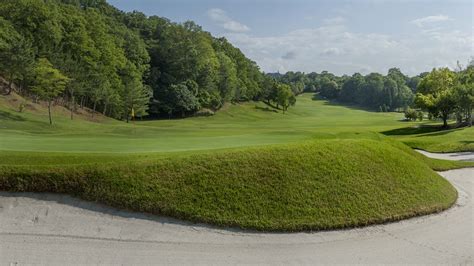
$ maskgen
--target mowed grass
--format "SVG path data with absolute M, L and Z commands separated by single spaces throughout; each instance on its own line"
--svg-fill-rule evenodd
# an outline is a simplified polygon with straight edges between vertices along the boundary
M 311 93 L 298 97 L 298 105 L 285 114 L 274 112 L 261 103 L 250 103 L 228 106 L 213 117 L 203 117 L 174 120 L 144 121 L 129 124 L 108 120 L 96 123 L 78 119 L 71 121 L 66 114 L 53 117 L 55 123 L 54 127 L 49 127 L 45 110 L 32 112 L 19 113 L 0 106 L 4 114 L 0 113 L 0 150 L 24 151 L 85 152 L 142 153 L 218 149 L 294 142 L 312 139 L 367 138 L 378 138 L 375 133 L 407 125 L 399 121 L 403 115 L 394 113 L 376 113 L 328 104 L 326 101 L 313 101 Z
M 15 104 L 0 96 L 0 190 L 63 193 L 125 209 L 170 216 L 197 222 L 269 231 L 290 231 L 336 229 L 387 222 L 443 210 L 451 206 L 456 198 L 456 190 L 445 180 L 433 171 L 473 166 L 474 163 L 434 160 L 417 153 L 398 140 L 416 147 L 434 137 L 449 139 L 452 150 L 464 149 L 462 145 L 472 140 L 469 129 L 449 131 L 425 130 L 426 123 L 402 122 L 403 115 L 398 113 L 378 113 L 335 105 L 323 100 L 313 100 L 311 94 L 299 96 L 297 105 L 285 114 L 271 110 L 261 103 L 250 103 L 227 106 L 214 117 L 153 121 L 138 121 L 128 124 L 99 116 L 93 118 L 86 111 L 71 121 L 65 108 L 56 107 L 53 126 L 48 125 L 45 107 L 34 105 L 24 113 L 15 112 Z M 435 140 L 428 145 L 437 144 Z
M 176 154 L 172 157 L 158 158 L 143 161 L 106 164 L 25 166 L 7 165 L 0 166 L 0 190 L 67 193 L 84 199 L 103 203 L 120 208 L 169 216 L 199 222 L 204 222 L 217 225 L 269 231 L 290 231 L 334 229 L 388 222 L 418 215 L 440 211 L 451 206 L 456 200 L 456 191 L 451 185 L 414 156 L 384 141 L 362 140 L 326 140 L 290 144 L 216 151 L 211 153 Z
M 297 105 L 286 114 L 278 113 L 261 103 L 250 103 L 229 105 L 212 117 L 201 117 L 172 120 L 150 121 L 138 121 L 129 124 L 96 116 L 100 123 L 86 120 L 83 115 L 71 122 L 67 110 L 56 108 L 53 118 L 56 123 L 51 127 L 48 122 L 46 109 L 37 105 L 34 110 L 27 110 L 23 113 L 16 112 L 15 104 L 8 104 L 4 97 L 0 95 L 0 151 L 21 151 L 86 153 L 143 153 L 197 151 L 295 142 L 314 139 L 352 139 L 357 138 L 380 139 L 380 132 L 392 132 L 390 137 L 396 137 L 410 146 L 431 151 L 459 151 L 474 150 L 474 129 L 466 129 L 418 134 L 417 127 L 433 123 L 428 122 L 416 123 L 403 121 L 403 113 L 378 113 L 332 104 L 323 100 L 312 100 L 313 94 L 304 94 L 298 98 Z M 406 135 L 406 131 L 397 129 L 406 129 L 414 134 Z
M 474 151 L 474 127 L 469 127 L 471 128 L 454 129 L 449 130 L 423 134 L 407 137 L 400 137 L 399 140 L 410 146 L 414 148 L 426 150 L 432 152 L 439 152 L 444 153 L 455 152 Z

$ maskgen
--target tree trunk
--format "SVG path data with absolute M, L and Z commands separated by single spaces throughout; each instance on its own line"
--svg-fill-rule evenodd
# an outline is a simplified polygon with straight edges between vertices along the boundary
M 96 103 L 98 102 L 94 101 L 93 108 L 92 116 L 93 118 L 96 111 Z
M 70 112 L 70 116 L 71 120 L 73 120 L 73 116 L 75 107 L 75 99 L 74 94 L 75 93 L 71 92 L 71 101 Z
M 52 121 L 51 110 L 52 101 L 50 99 L 48 102 L 48 109 L 49 119 L 50 125 L 52 125 Z
M 467 120 L 469 128 L 470 127 L 472 127 L 473 123 L 472 110 L 470 113 L 468 110 L 468 115 Z
M 106 115 L 107 107 L 108 104 L 106 102 L 104 105 L 103 115 L 105 116 Z
M 442 116 L 443 122 L 443 126 L 444 128 L 448 128 L 448 122 L 447 124 L 448 116 L 447 114 L 443 114 Z
M 13 82 L 13 74 L 11 74 L 10 77 L 8 85 L 8 90 L 6 94 L 6 95 L 10 95 L 13 90 L 13 86 L 12 88 Z

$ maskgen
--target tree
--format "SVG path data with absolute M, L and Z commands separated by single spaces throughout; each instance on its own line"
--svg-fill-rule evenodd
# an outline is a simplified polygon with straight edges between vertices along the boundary
M 456 107 L 456 103 L 453 91 L 455 80 L 455 74 L 447 68 L 441 68 L 439 69 L 435 69 L 422 79 L 418 87 L 418 92 L 416 96 L 416 105 L 423 109 L 428 111 L 433 117 L 440 117 L 443 121 L 443 127 L 449 127 L 447 122 L 449 115 L 453 113 Z
M 356 103 L 358 102 L 359 95 L 365 81 L 363 76 L 359 73 L 355 73 L 354 75 L 345 81 L 341 89 L 340 96 L 340 100 L 344 102 L 351 103 L 349 102 Z
M 12 86 L 15 79 L 24 78 L 27 73 L 30 72 L 34 62 L 33 52 L 30 43 L 25 40 L 13 27 L 9 22 L 0 17 L 0 73 L 3 73 L 8 80 L 8 88 L 7 95 L 11 94 L 13 88 Z
M 167 93 L 168 99 L 167 103 L 165 107 L 168 111 L 169 116 L 176 112 L 181 113 L 181 116 L 184 117 L 186 113 L 195 111 L 199 110 L 200 106 L 199 101 L 194 94 L 191 87 L 189 87 L 185 84 L 193 84 L 189 82 L 184 82 L 179 84 L 173 85 L 169 88 Z
M 136 116 L 141 117 L 147 114 L 149 106 L 150 99 L 152 96 L 152 92 L 150 88 L 142 83 L 140 79 L 136 76 L 132 76 L 134 75 L 128 77 L 124 84 L 123 92 L 121 96 L 122 100 L 123 116 L 128 123 L 131 117 L 132 119 Z
M 329 99 L 335 99 L 339 97 L 340 90 L 339 85 L 333 80 L 328 79 L 330 78 L 323 78 L 322 82 L 321 83 L 321 89 L 320 94 L 325 97 Z
M 457 111 L 460 117 L 465 120 L 468 126 L 472 126 L 473 121 L 472 112 L 474 108 L 474 66 L 468 66 L 465 70 L 458 73 L 458 79 L 455 87 L 454 88 L 454 96 L 457 103 Z
M 284 113 L 287 111 L 288 107 L 295 104 L 296 100 L 296 99 L 292 91 L 290 86 L 285 84 L 281 84 L 277 85 L 277 104 L 282 106 L 283 112 Z
M 35 83 L 32 88 L 32 92 L 36 94 L 40 99 L 46 101 L 48 105 L 49 122 L 52 124 L 51 108 L 53 100 L 57 98 L 65 89 L 69 79 L 65 76 L 58 70 L 54 68 L 52 64 L 45 58 L 40 58 L 37 63 L 34 69 L 35 75 Z

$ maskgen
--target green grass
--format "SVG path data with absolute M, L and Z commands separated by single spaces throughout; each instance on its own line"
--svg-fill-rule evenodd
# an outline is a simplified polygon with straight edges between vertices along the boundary
M 456 198 L 456 191 L 449 183 L 434 172 L 444 170 L 474 166 L 474 162 L 457 162 L 429 159 L 404 145 L 434 151 L 442 146 L 443 151 L 472 150 L 473 129 L 440 131 L 430 123 L 403 122 L 401 113 L 375 113 L 312 99 L 312 95 L 299 96 L 297 105 L 285 114 L 274 112 L 261 103 L 250 103 L 227 106 L 215 116 L 176 120 L 144 121 L 128 124 L 101 117 L 92 118 L 85 112 L 73 121 L 69 120 L 67 110 L 58 107 L 55 111 L 54 126 L 48 125 L 45 107 L 34 105 L 24 113 L 15 112 L 15 102 L 0 95 L 0 190 L 39 192 L 67 193 L 81 198 L 135 211 L 141 211 L 219 225 L 274 231 L 291 231 L 342 228 L 387 222 L 443 210 L 452 205 Z
M 213 117 L 202 117 L 177 120 L 148 121 L 126 124 L 110 120 L 104 121 L 100 124 L 78 119 L 70 121 L 66 115 L 56 115 L 54 127 L 50 127 L 47 122 L 46 111 L 39 114 L 31 112 L 21 114 L 4 108 L 6 112 L 22 118 L 12 119 L 3 119 L 0 127 L 0 150 L 51 152 L 85 152 L 142 153 L 218 149 L 295 142 L 314 139 L 363 138 L 378 138 L 376 132 L 397 128 L 406 124 L 399 121 L 403 115 L 394 113 L 375 113 L 328 104 L 324 101 L 312 101 L 310 93 L 298 98 L 297 106 L 285 114 L 262 110 L 266 106 L 261 103 L 251 103 L 236 105 L 230 105 Z
M 408 137 L 401 137 L 400 140 L 406 144 L 414 148 L 421 149 L 432 152 L 453 152 L 474 151 L 474 127 L 470 127 L 472 128 L 454 129 L 417 135 Z
M 457 151 L 474 150 L 474 129 L 458 130 L 417 134 L 416 127 L 430 123 L 404 122 L 402 113 L 377 113 L 331 104 L 322 100 L 313 101 L 311 93 L 298 97 L 297 107 L 291 108 L 287 114 L 277 113 L 267 110 L 263 103 L 250 103 L 228 106 L 213 117 L 204 117 L 175 120 L 146 121 L 127 124 L 109 119 L 102 119 L 100 124 L 82 119 L 69 120 L 66 110 L 57 109 L 54 116 L 55 124 L 52 128 L 48 123 L 46 109 L 32 110 L 20 114 L 7 106 L 5 98 L 0 95 L 0 150 L 21 151 L 86 153 L 144 153 L 194 151 L 286 143 L 317 139 L 350 139 L 359 138 L 380 139 L 379 132 L 390 132 L 391 137 L 398 138 L 410 146 L 431 151 Z M 405 135 L 406 129 L 414 131 L 412 135 Z M 395 135 L 399 129 L 405 129 Z
M 440 211 L 451 206 L 456 199 L 456 191 L 447 181 L 436 174 L 425 164 L 406 152 L 383 141 L 363 140 L 326 140 L 283 145 L 220 151 L 200 154 L 176 154 L 172 157 L 156 158 L 133 163 L 107 164 L 22 166 L 12 165 L 0 166 L 0 189 L 11 191 L 26 191 L 67 193 L 81 198 L 131 210 L 166 215 L 184 219 L 220 225 L 271 231 L 319 230 L 351 227 L 393 221 L 418 215 Z

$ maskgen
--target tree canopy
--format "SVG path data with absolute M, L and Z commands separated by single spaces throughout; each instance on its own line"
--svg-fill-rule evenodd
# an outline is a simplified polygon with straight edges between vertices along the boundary
M 69 100 L 71 115 L 77 104 L 119 119 L 129 120 L 132 112 L 137 116 L 150 115 L 156 117 L 174 115 L 190 115 L 202 108 L 217 110 L 227 102 L 236 102 L 260 99 L 263 88 L 264 76 L 255 62 L 250 60 L 238 49 L 233 46 L 224 38 L 216 38 L 191 21 L 183 23 L 174 23 L 165 18 L 154 16 L 149 17 L 139 12 L 124 13 L 110 5 L 104 0 L 4 0 L 0 6 L 0 74 L 7 80 L 25 85 L 25 93 L 35 93 L 31 89 L 35 81 L 28 74 L 40 58 L 47 59 L 55 69 L 59 70 L 71 79 L 61 96 Z

